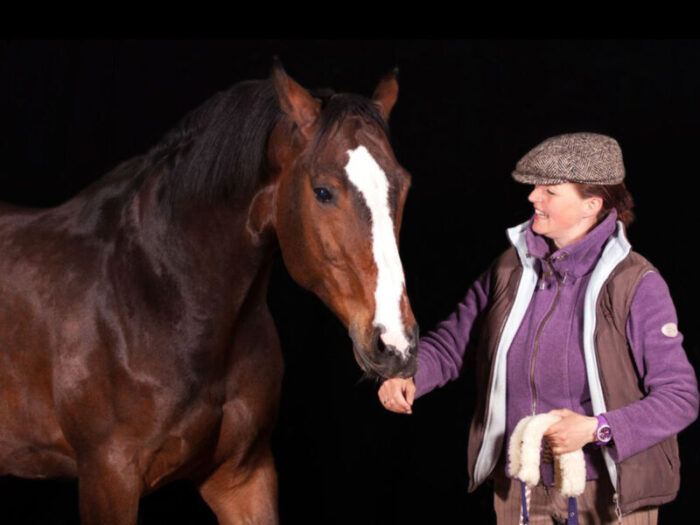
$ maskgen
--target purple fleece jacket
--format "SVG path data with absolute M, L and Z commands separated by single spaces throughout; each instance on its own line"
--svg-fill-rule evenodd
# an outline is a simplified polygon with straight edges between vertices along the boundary
M 533 403 L 537 414 L 564 407 L 582 414 L 593 415 L 586 374 L 582 340 L 584 295 L 592 272 L 607 240 L 615 230 L 617 214 L 614 209 L 608 217 L 577 242 L 552 253 L 545 238 L 533 232 L 530 224 L 526 236 L 528 251 L 539 260 L 539 283 L 507 355 L 506 445 L 515 426 L 520 419 L 533 413 Z M 677 325 L 677 316 L 665 280 L 656 273 L 647 273 L 640 282 L 634 296 L 627 324 L 627 335 L 638 372 L 643 381 L 646 397 L 628 406 L 604 413 L 613 431 L 613 443 L 609 446 L 614 460 L 618 463 L 680 431 L 697 418 L 699 401 L 696 377 L 682 347 L 682 335 L 671 330 Z M 418 352 L 418 368 L 415 379 L 416 398 L 459 376 L 474 320 L 488 305 L 490 283 L 487 271 L 473 285 L 451 315 L 421 339 Z M 588 480 L 607 475 L 602 455 L 595 445 L 589 444 L 584 448 Z M 542 466 L 542 481 L 548 485 L 554 484 L 551 463 Z M 554 275 L 542 261 L 550 258 Z M 562 284 L 557 299 L 557 278 Z

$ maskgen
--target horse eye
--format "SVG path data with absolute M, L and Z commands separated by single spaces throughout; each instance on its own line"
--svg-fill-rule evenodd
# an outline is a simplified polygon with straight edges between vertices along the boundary
M 316 196 L 316 198 L 319 202 L 326 203 L 332 200 L 333 196 L 331 192 L 327 188 L 321 187 L 317 187 L 319 188 L 314 188 L 314 192 Z

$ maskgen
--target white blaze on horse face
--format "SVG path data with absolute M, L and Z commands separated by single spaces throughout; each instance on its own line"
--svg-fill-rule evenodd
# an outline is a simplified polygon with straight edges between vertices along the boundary
M 405 336 L 400 307 L 400 303 L 404 288 L 404 276 L 396 242 L 394 225 L 390 212 L 388 198 L 388 183 L 385 173 L 364 146 L 359 146 L 353 150 L 348 150 L 349 161 L 345 167 L 349 180 L 354 184 L 364 199 L 371 215 L 372 248 L 377 270 L 377 283 L 375 293 L 375 307 L 374 326 L 382 326 L 385 330 L 381 337 L 384 344 L 393 347 L 405 356 L 409 348 L 409 343 Z

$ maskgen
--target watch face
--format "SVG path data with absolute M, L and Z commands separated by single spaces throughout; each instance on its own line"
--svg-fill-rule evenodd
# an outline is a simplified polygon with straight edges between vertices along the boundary
M 598 429 L 597 434 L 598 440 L 604 442 L 610 441 L 612 433 L 609 425 L 603 425 Z

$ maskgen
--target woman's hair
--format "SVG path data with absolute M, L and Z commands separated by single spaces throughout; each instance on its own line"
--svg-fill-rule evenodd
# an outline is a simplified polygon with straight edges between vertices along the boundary
M 624 182 L 617 184 L 611 185 L 575 184 L 576 189 L 582 198 L 598 197 L 602 199 L 603 204 L 600 212 L 597 217 L 597 222 L 601 221 L 607 216 L 611 209 L 616 208 L 618 215 L 618 219 L 623 222 L 626 229 L 634 220 L 634 214 L 632 210 L 634 203 L 633 198 L 625 186 Z

